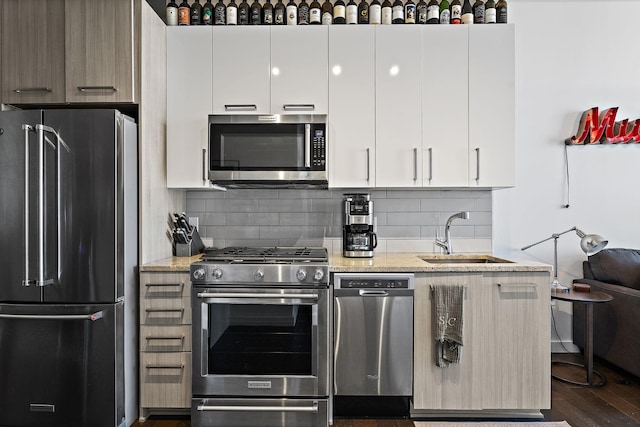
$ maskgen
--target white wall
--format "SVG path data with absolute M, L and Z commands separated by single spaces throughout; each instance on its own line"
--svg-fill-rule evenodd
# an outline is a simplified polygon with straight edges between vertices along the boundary
M 564 139 L 576 134 L 581 112 L 596 106 L 602 109 L 619 106 L 617 119 L 640 119 L 640 56 L 637 50 L 640 33 L 637 18 L 640 14 L 640 1 L 567 1 L 509 0 L 509 21 L 516 25 L 516 158 L 517 184 L 514 189 L 494 191 L 493 221 L 494 249 L 499 252 L 518 251 L 524 246 L 576 226 L 586 232 L 599 234 L 609 240 L 609 247 L 627 247 L 640 248 L 640 144 L 621 146 L 568 146 L 570 192 L 569 208 L 564 207 L 567 198 L 564 165 Z M 573 279 L 582 277 L 582 262 L 587 256 L 579 249 L 579 237 L 570 232 L 558 240 L 559 278 L 565 284 L 570 284 Z M 571 343 L 571 304 L 559 303 L 553 310 L 561 339 L 566 343 Z M 553 240 L 527 250 L 522 256 L 553 264 Z M 556 333 L 552 330 L 552 341 L 557 341 Z M 561 348 L 553 343 L 554 352 Z

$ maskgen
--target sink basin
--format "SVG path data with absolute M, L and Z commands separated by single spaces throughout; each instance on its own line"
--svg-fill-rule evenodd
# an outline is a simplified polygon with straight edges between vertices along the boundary
M 505 263 L 514 263 L 511 261 L 489 255 L 475 255 L 455 254 L 453 255 L 435 255 L 421 256 L 420 258 L 425 262 L 437 264 L 482 264 Z

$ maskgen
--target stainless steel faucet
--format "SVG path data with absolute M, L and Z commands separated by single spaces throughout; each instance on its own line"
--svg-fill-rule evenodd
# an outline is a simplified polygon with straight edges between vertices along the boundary
M 463 211 L 457 213 L 450 216 L 447 221 L 445 227 L 445 239 L 443 240 L 438 239 L 437 232 L 436 228 L 436 235 L 435 244 L 440 247 L 444 249 L 446 254 L 450 254 L 453 253 L 452 248 L 450 236 L 450 226 L 454 219 L 469 219 L 469 211 Z

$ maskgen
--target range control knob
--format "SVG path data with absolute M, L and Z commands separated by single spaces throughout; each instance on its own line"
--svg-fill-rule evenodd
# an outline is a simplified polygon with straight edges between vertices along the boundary
M 314 273 L 314 280 L 317 281 L 321 281 L 324 277 L 324 272 L 320 269 L 316 269 Z
M 195 270 L 194 270 L 192 275 L 195 280 L 201 280 L 205 278 L 206 273 L 204 268 L 199 268 Z
M 223 272 L 220 268 L 216 268 L 215 270 L 214 268 L 212 275 L 214 279 L 219 279 L 222 277 L 223 273 Z
M 262 269 L 258 269 L 254 274 L 254 279 L 255 281 L 259 281 L 263 280 L 264 276 L 264 272 Z
M 296 277 L 298 281 L 302 282 L 306 279 L 307 275 L 306 271 L 302 269 L 299 269 L 296 273 Z

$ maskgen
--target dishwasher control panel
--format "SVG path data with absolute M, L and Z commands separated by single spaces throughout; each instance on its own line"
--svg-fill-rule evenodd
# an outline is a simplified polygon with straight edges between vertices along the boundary
M 414 278 L 414 274 L 395 274 L 391 273 L 387 274 L 345 273 L 336 273 L 334 276 L 334 288 L 339 289 L 414 289 L 413 282 Z

